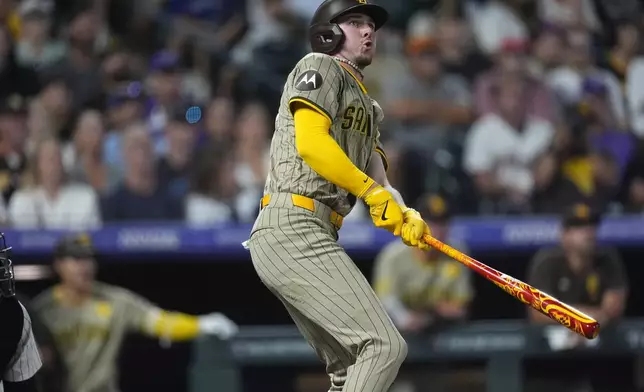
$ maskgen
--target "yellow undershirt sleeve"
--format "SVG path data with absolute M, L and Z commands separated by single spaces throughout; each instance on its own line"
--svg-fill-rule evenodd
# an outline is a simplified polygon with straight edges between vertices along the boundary
M 294 114 L 296 147 L 300 156 L 313 170 L 328 181 L 346 190 L 357 197 L 362 198 L 368 189 L 374 184 L 374 180 L 354 165 L 345 153 L 329 133 L 331 122 L 328 118 L 317 111 L 307 106 L 303 106 L 296 109 Z
M 155 319 L 152 324 L 149 333 L 153 336 L 174 341 L 183 341 L 195 339 L 199 334 L 199 325 L 198 318 L 195 316 L 179 313 L 169 312 L 163 311 L 155 317 Z

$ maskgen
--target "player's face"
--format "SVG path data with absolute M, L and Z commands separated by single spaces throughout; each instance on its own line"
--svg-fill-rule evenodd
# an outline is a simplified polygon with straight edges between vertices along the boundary
M 95 261 L 90 258 L 75 258 L 69 257 L 58 261 L 56 265 L 56 270 L 61 280 L 62 284 L 79 291 L 86 291 L 90 289 L 95 277 L 96 269 Z
M 564 245 L 567 248 L 571 251 L 583 254 L 591 253 L 594 248 L 596 241 L 596 228 L 592 226 L 581 226 L 579 227 L 572 227 L 565 230 L 563 239 Z
M 360 14 L 350 14 L 339 20 L 339 25 L 345 35 L 345 40 L 340 55 L 355 63 L 361 68 L 370 65 L 375 54 L 376 46 L 376 42 L 375 25 L 373 21 L 369 16 Z

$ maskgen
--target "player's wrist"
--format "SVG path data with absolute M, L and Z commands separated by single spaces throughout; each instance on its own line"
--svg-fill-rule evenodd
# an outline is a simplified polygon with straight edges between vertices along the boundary
M 363 181 L 364 185 L 363 183 L 362 189 L 358 192 L 357 196 L 358 198 L 366 201 L 367 196 L 368 197 L 375 192 L 378 188 L 383 188 L 371 178 L 367 176 L 367 179 Z

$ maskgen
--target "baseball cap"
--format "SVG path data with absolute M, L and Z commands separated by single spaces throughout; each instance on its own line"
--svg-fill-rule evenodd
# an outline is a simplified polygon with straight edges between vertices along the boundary
M 583 203 L 572 205 L 564 214 L 562 223 L 565 228 L 589 226 L 596 226 L 600 224 L 601 218 L 600 214 L 588 205 Z
M 64 237 L 58 242 L 55 248 L 55 258 L 57 259 L 69 257 L 74 258 L 91 258 L 95 257 L 95 251 L 91 237 L 87 234 L 83 233 Z
M 167 50 L 163 50 L 155 53 L 152 57 L 150 63 L 150 70 L 154 72 L 154 71 L 167 72 L 176 71 L 179 67 L 180 63 L 180 59 L 178 54 L 172 51 Z
M 439 222 L 445 222 L 450 219 L 451 215 L 448 204 L 444 197 L 438 194 L 429 194 L 420 198 L 417 208 L 416 208 L 424 219 L 428 221 Z

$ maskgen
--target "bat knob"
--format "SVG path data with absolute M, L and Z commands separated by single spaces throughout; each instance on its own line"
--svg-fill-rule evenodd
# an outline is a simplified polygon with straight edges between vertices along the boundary
M 592 323 L 587 323 L 583 325 L 584 329 L 584 335 L 587 339 L 591 340 L 596 338 L 599 334 L 600 330 L 600 325 L 597 321 Z

